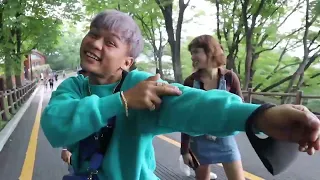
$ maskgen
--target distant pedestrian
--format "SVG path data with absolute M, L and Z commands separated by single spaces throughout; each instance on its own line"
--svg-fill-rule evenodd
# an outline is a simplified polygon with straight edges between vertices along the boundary
M 53 90 L 53 86 L 54 82 L 53 78 L 51 77 L 49 80 L 50 89 Z

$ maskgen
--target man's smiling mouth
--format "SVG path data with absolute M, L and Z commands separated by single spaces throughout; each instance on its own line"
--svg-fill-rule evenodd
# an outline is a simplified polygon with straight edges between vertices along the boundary
M 86 51 L 85 50 L 85 54 L 86 56 L 91 58 L 97 61 L 101 61 L 101 59 L 93 53 Z

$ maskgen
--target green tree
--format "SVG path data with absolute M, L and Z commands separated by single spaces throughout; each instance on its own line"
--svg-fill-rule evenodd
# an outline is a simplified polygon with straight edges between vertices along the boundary
M 295 34 L 301 30 L 301 28 L 285 34 L 279 33 L 278 29 L 281 28 L 289 17 L 301 7 L 302 0 L 295 3 L 286 3 L 286 1 L 273 1 L 263 0 L 255 1 L 241 0 L 229 1 L 231 0 L 210 0 L 215 4 L 217 13 L 216 12 L 217 24 L 217 37 L 224 47 L 227 54 L 227 68 L 232 69 L 240 76 L 243 78 L 243 84 L 244 88 L 253 87 L 254 76 L 256 71 L 257 71 L 255 63 L 259 61 L 262 54 L 275 49 L 281 45 L 286 43 L 284 41 L 293 38 Z M 280 47 L 285 49 L 284 54 L 297 43 L 291 40 L 286 46 Z M 238 54 L 241 48 L 240 46 L 245 46 L 245 56 L 240 59 Z M 239 64 L 243 63 L 245 68 L 241 71 Z M 281 59 L 277 61 L 280 62 L 279 68 L 282 62 Z M 240 71 L 245 73 L 241 75 Z M 282 58 L 283 55 L 279 57 Z
M 245 77 L 243 87 L 245 89 L 252 86 L 252 82 L 255 71 L 254 66 L 255 62 L 258 60 L 261 53 L 275 49 L 281 42 L 288 38 L 292 38 L 292 36 L 301 30 L 301 28 L 294 30 L 290 33 L 284 34 L 279 33 L 278 29 L 282 28 L 287 19 L 295 12 L 300 9 L 303 0 L 300 0 L 296 3 L 291 5 L 294 7 L 289 6 L 286 1 L 270 1 L 266 0 L 256 1 L 249 6 L 249 0 L 245 0 L 241 2 L 242 14 L 242 18 L 244 26 L 245 40 L 246 44 L 245 73 Z
M 79 1 L 75 0 L 61 0 L 57 1 L 45 0 L 39 0 L 35 1 L 27 0 L 23 0 L 11 1 L 5 0 L 0 3 L 0 53 L 1 51 L 0 58 L 5 60 L 5 74 L 7 81 L 7 88 L 12 88 L 11 76 L 15 74 L 17 81 L 17 86 L 21 85 L 20 75 L 22 70 L 21 60 L 24 60 L 24 55 L 29 53 L 33 48 L 42 49 L 50 49 L 54 45 L 59 34 L 59 28 L 62 23 L 61 19 L 66 18 L 72 18 L 76 19 L 80 17 L 72 12 L 79 12 L 75 5 Z M 54 13 L 58 11 L 60 13 Z
M 287 88 L 285 92 L 291 92 L 295 83 L 296 90 L 300 88 L 304 82 L 304 77 L 305 73 L 304 73 L 315 61 L 319 60 L 320 56 L 320 32 L 319 27 L 320 24 L 319 15 L 315 13 L 314 12 L 317 6 L 316 1 L 312 1 L 306 0 L 305 3 L 305 9 L 304 28 L 304 32 L 302 40 L 303 41 L 303 45 L 304 53 L 302 61 L 290 80 Z M 318 30 L 314 31 L 311 29 L 314 28 Z M 298 82 L 295 81 L 298 80 Z
M 47 61 L 50 66 L 53 70 L 57 70 L 70 69 L 68 68 L 75 69 L 80 63 L 79 48 L 81 44 L 82 39 L 84 35 L 80 30 L 76 29 L 76 27 L 70 25 L 66 27 L 65 31 L 63 31 L 62 35 L 58 40 L 56 47 L 55 47 L 49 51 L 47 51 L 48 56 L 47 57 Z
M 154 7 L 150 10 L 146 11 L 142 11 L 134 13 L 133 16 L 138 20 L 138 24 L 142 27 L 144 37 L 146 38 L 147 42 L 152 48 L 153 59 L 154 59 L 156 66 L 157 69 L 159 69 L 161 77 L 163 77 L 162 59 L 164 48 L 167 44 L 162 27 L 164 24 L 163 18 L 159 18 L 163 16 L 162 15 L 158 7 Z
M 320 13 L 320 1 L 317 1 L 317 3 L 315 7 L 315 13 L 319 15 Z
M 178 3 L 179 10 L 178 11 L 178 19 L 176 23 L 176 28 L 174 28 L 173 11 L 173 0 L 155 0 L 155 1 L 158 5 L 163 15 L 165 21 L 165 25 L 167 33 L 168 38 L 168 42 L 170 46 L 171 50 L 172 64 L 174 73 L 175 81 L 180 83 L 183 82 L 182 72 L 181 65 L 181 56 L 180 52 L 181 48 L 181 33 L 183 22 L 184 17 L 184 13 L 190 2 L 190 0 L 187 0 L 185 3 L 184 0 L 179 0 Z

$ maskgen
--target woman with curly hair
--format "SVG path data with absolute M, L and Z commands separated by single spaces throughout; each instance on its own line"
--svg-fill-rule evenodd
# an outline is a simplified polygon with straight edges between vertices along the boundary
M 192 64 L 196 71 L 185 80 L 184 85 L 205 90 L 218 89 L 227 91 L 237 95 L 243 99 L 238 76 L 233 72 L 222 67 L 226 64 L 226 59 L 222 47 L 216 39 L 209 35 L 201 35 L 192 40 L 188 47 L 188 49 L 192 56 Z M 199 160 L 200 166 L 195 171 L 197 180 L 203 180 L 214 179 L 217 177 L 212 172 L 210 175 L 210 164 L 222 163 L 226 174 L 229 180 L 244 180 L 244 177 L 240 153 L 234 136 L 216 137 L 209 135 L 205 135 L 193 137 L 183 133 L 181 135 L 182 144 L 181 149 L 185 164 L 192 162 L 192 157 L 190 154 L 189 147 L 191 150 Z

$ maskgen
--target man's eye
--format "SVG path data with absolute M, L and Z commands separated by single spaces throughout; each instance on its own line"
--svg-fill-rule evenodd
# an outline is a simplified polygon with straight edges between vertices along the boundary
M 111 41 L 106 41 L 106 45 L 115 46 L 115 43 Z

